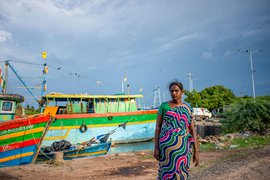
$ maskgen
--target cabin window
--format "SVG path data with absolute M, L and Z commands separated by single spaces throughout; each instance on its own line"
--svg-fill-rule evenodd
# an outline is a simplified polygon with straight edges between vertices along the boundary
M 95 102 L 92 101 L 88 102 L 88 113 L 94 113 L 94 103 Z
M 4 112 L 12 112 L 12 108 L 13 104 L 12 102 L 5 101 L 2 103 L 2 107 L 1 111 Z

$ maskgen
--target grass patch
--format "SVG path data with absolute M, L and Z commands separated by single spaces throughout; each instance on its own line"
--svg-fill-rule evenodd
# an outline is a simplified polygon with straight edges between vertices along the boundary
M 205 144 L 200 144 L 199 149 L 201 151 L 206 151 L 215 150 L 215 145 L 213 144 L 207 143 L 203 143 Z
M 230 145 L 236 145 L 238 146 L 233 149 L 244 149 L 251 148 L 249 149 L 259 148 L 265 145 L 270 144 L 270 137 L 269 135 L 267 136 L 252 136 L 245 138 L 238 138 L 231 141 L 230 140 Z M 216 150 L 215 144 L 205 143 L 201 144 L 200 143 L 199 150 L 202 151 L 209 151 Z M 228 146 L 227 148 L 223 148 L 226 149 L 230 149 Z
M 230 144 L 233 145 L 238 145 L 237 148 L 237 149 L 248 148 L 257 148 L 263 146 L 267 144 L 270 144 L 270 136 L 251 136 L 247 138 L 241 138 L 232 140 Z

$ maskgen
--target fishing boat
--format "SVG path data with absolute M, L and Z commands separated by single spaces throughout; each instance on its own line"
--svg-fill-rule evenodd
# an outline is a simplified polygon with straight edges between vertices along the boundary
M 68 148 L 63 150 L 59 150 L 55 151 L 55 149 L 52 150 L 48 152 L 49 151 L 45 149 L 48 147 L 43 147 L 39 153 L 37 159 L 39 161 L 50 160 L 54 159 L 56 151 L 57 152 L 62 152 L 63 154 L 63 159 L 66 160 L 71 160 L 75 158 L 94 157 L 107 154 L 109 150 L 111 145 L 111 141 L 105 142 L 101 142 L 90 140 L 92 141 L 82 143 L 80 144 L 68 146 Z M 62 140 L 63 141 L 59 141 L 53 142 L 59 144 L 64 141 Z M 49 145 L 49 149 L 52 149 L 53 145 L 51 147 Z M 64 143 L 67 142 L 66 140 Z
M 121 127 L 126 130 L 126 126 L 127 122 L 124 123 L 120 124 L 119 124 L 117 128 L 113 129 L 111 132 L 94 137 L 88 141 L 74 145 L 73 145 L 68 141 L 64 140 L 52 142 L 54 143 L 50 146 L 46 146 L 42 147 L 38 155 L 37 160 L 41 161 L 48 160 L 53 160 L 55 157 L 55 152 L 59 152 L 63 153 L 63 159 L 66 160 L 70 160 L 76 158 L 91 157 L 103 155 L 107 154 L 111 146 L 111 140 L 112 139 L 108 140 L 111 135 L 115 133 L 117 129 Z
M 88 141 L 74 145 L 70 145 L 72 144 L 68 141 L 64 140 L 54 142 L 51 146 L 46 146 L 42 147 L 37 158 L 37 160 L 41 161 L 44 160 L 51 160 L 55 158 L 55 153 L 58 152 L 62 152 L 63 154 L 63 159 L 66 160 L 70 160 L 75 158 L 90 157 L 98 156 L 107 154 L 111 146 L 111 138 L 109 141 L 109 137 L 116 132 L 117 129 L 122 127 L 125 131 L 127 122 L 124 123 L 120 124 L 119 124 L 117 128 L 114 129 L 108 133 L 99 135 L 100 136 L 94 137 Z
M 66 140 L 74 144 L 87 141 L 89 138 L 97 136 L 102 133 L 111 131 L 121 123 L 128 122 L 125 130 L 120 130 L 111 135 L 111 137 L 114 143 L 123 143 L 140 142 L 150 140 L 154 138 L 155 123 L 157 115 L 157 109 L 147 110 L 139 110 L 136 102 L 136 98 L 142 98 L 142 94 L 136 95 L 117 94 L 115 95 L 99 95 L 77 94 L 71 94 L 51 93 L 42 97 L 41 104 L 45 107 L 57 107 L 58 109 L 55 116 L 55 120 L 51 125 L 44 139 L 43 145 L 50 145 L 55 141 Z
M 23 102 L 24 100 L 23 96 L 18 95 L 14 94 L 0 94 L 0 167 L 12 166 L 28 164 L 33 162 L 42 143 L 42 141 L 50 123 L 52 120 L 51 115 L 47 114 L 37 114 L 39 115 L 20 117 L 16 118 L 15 113 L 17 104 Z

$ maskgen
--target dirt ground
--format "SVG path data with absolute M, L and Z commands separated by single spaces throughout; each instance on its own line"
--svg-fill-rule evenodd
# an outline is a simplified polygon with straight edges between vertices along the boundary
M 0 179 L 79 179 L 113 179 L 122 180 L 127 179 L 131 180 L 144 179 L 156 179 L 157 171 L 157 161 L 153 159 L 153 151 L 143 151 L 137 152 L 123 153 L 93 158 L 86 158 L 76 159 L 57 164 L 39 163 L 21 166 L 4 168 L 0 168 Z M 190 179 L 247 179 L 258 179 L 262 180 L 270 178 L 270 145 L 257 149 L 233 150 L 235 149 L 214 151 L 208 152 L 200 152 L 200 165 L 196 168 L 191 165 Z

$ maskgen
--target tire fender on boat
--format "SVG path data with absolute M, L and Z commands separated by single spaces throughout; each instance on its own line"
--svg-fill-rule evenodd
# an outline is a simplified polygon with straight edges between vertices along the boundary
M 108 116 L 108 120 L 112 120 L 114 118 L 112 116 Z
M 82 124 L 79 129 L 81 133 L 85 133 L 87 130 L 88 129 L 86 125 L 84 124 Z

